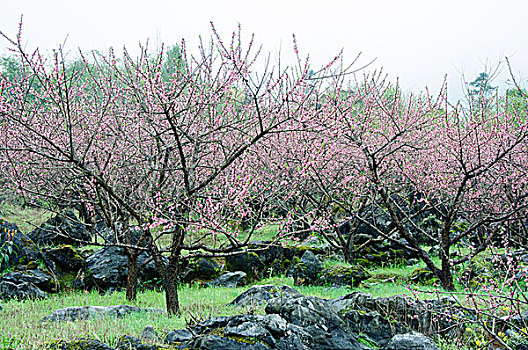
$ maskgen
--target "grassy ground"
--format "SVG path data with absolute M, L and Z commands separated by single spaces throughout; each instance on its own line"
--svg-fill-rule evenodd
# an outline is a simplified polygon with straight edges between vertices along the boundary
M 110 295 L 101 295 L 96 292 L 81 293 L 77 292 L 59 295 L 52 295 L 48 299 L 32 301 L 7 301 L 2 304 L 2 320 L 0 324 L 0 349 L 14 348 L 19 349 L 42 349 L 52 340 L 67 340 L 82 337 L 100 340 L 114 346 L 121 335 L 139 336 L 145 326 L 152 325 L 162 338 L 171 330 L 183 328 L 188 324 L 192 324 L 216 316 L 226 316 L 244 313 L 263 313 L 263 308 L 231 307 L 225 305 L 250 287 L 232 288 L 202 288 L 195 286 L 183 286 L 179 292 L 183 315 L 171 318 L 166 315 L 145 314 L 128 316 L 120 319 L 114 318 L 73 322 L 49 323 L 40 323 L 40 319 L 55 310 L 71 306 L 108 305 L 131 304 L 125 300 L 125 292 L 117 292 Z M 380 283 L 368 288 L 364 287 L 356 290 L 371 293 L 376 297 L 409 293 L 405 285 L 394 283 Z M 325 298 L 337 298 L 353 291 L 349 288 L 301 287 L 294 287 L 303 294 Z M 140 292 L 135 306 L 165 309 L 164 293 L 152 291 Z M 293 285 L 292 278 L 274 277 L 260 282 L 259 284 Z
M 111 345 L 115 346 L 119 338 L 124 335 L 139 336 L 145 326 L 152 325 L 162 339 L 169 331 L 183 328 L 214 316 L 226 316 L 244 313 L 263 313 L 263 307 L 249 308 L 237 308 L 225 306 L 249 287 L 235 288 L 200 288 L 196 286 L 183 286 L 179 293 L 182 312 L 181 316 L 171 318 L 166 315 L 149 314 L 131 315 L 120 319 L 112 318 L 74 322 L 50 323 L 40 323 L 40 319 L 57 309 L 74 306 L 132 304 L 126 301 L 124 292 L 119 292 L 109 295 L 101 295 L 96 292 L 83 293 L 79 292 L 65 294 L 53 295 L 48 299 L 32 301 L 0 301 L 0 349 L 46 349 L 46 344 L 55 340 L 69 340 L 79 338 L 88 338 L 97 339 Z M 433 298 L 437 295 L 430 293 L 417 293 L 410 290 L 410 279 L 414 269 L 426 267 L 422 262 L 413 266 L 387 266 L 370 269 L 371 278 L 354 290 L 347 288 L 309 287 L 295 287 L 301 294 L 326 298 L 334 298 L 345 295 L 355 290 L 372 294 L 375 298 L 397 295 L 411 295 L 421 298 Z M 7 221 L 16 223 L 25 234 L 49 219 L 52 214 L 39 209 L 31 208 L 22 209 L 17 205 L 4 202 L 0 206 L 0 213 Z M 164 293 L 147 290 L 139 294 L 135 306 L 142 307 L 165 309 Z M 276 225 L 270 225 L 255 233 L 253 239 L 264 240 L 273 238 L 279 229 Z M 293 279 L 284 277 L 272 277 L 259 282 L 259 284 L 289 285 L 293 287 Z M 441 348 L 447 350 L 456 349 L 454 345 L 446 339 L 441 342 Z M 327 260 L 324 267 L 329 267 L 344 263 L 337 261 Z M 412 287 L 426 292 L 431 286 Z M 458 290 L 463 291 L 462 287 L 457 285 Z
M 14 203 L 6 201 L 0 204 L 0 215 L 8 222 L 12 223 L 16 223 L 22 232 L 26 234 L 33 230 L 49 219 L 52 215 L 50 212 L 40 208 L 29 208 L 31 207 L 24 208 Z

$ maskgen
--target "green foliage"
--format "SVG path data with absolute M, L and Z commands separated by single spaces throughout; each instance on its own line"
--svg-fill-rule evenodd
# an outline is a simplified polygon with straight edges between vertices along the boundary
M 7 80 L 13 81 L 17 78 L 21 71 L 21 65 L 19 61 L 13 57 L 11 56 L 3 56 L 5 57 L 0 57 L 0 74 L 1 74 L 9 79 Z
M 14 256 L 16 259 L 17 255 L 16 251 L 18 247 L 13 241 L 14 236 L 15 232 L 8 230 L 4 227 L 5 239 L 0 246 L 0 266 L 4 264 L 8 267 L 9 265 L 10 258 Z M 1 217 L 0 221 L 2 222 L 5 220 Z
M 492 78 L 485 72 L 481 72 L 477 78 L 473 81 L 469 83 L 470 88 L 469 93 L 472 95 L 477 96 L 488 97 L 496 91 L 498 87 L 494 86 L 491 86 L 491 82 Z

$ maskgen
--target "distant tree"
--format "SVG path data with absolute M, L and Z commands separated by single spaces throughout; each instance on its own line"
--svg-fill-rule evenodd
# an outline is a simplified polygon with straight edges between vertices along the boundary
M 476 79 L 469 83 L 468 93 L 468 97 L 470 101 L 470 108 L 475 112 L 481 112 L 491 107 L 494 95 L 497 91 L 498 87 L 496 86 L 492 86 L 490 82 L 494 79 L 486 72 L 481 72 Z
M 18 76 L 20 75 L 21 71 L 21 63 L 13 56 L 9 55 L 9 56 L 0 57 L 0 73 L 8 79 L 12 81 Z

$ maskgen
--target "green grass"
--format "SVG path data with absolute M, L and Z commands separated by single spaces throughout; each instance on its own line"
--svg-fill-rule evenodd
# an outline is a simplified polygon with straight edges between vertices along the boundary
M 7 222 L 12 223 L 16 223 L 22 232 L 26 234 L 33 230 L 49 219 L 53 215 L 48 211 L 41 208 L 22 208 L 21 206 L 11 203 L 7 202 L 3 202 L 0 206 L 0 214 Z
M 201 288 L 194 285 L 181 287 L 179 294 L 182 313 L 179 317 L 150 314 L 130 315 L 121 319 L 111 318 L 73 322 L 49 323 L 40 324 L 39 320 L 57 309 L 72 306 L 132 304 L 126 301 L 124 291 L 110 295 L 101 295 L 95 292 L 52 295 L 48 299 L 32 301 L 0 301 L 2 308 L 0 312 L 0 349 L 42 349 L 52 340 L 71 340 L 82 337 L 96 339 L 115 347 L 119 338 L 124 335 L 139 336 L 145 326 L 152 325 L 162 339 L 169 331 L 183 328 L 187 326 L 215 316 L 227 316 L 246 313 L 264 313 L 263 307 L 247 307 L 241 308 L 225 306 L 249 287 L 235 288 Z M 409 288 L 409 280 L 414 269 L 426 267 L 421 261 L 413 266 L 391 265 L 368 269 L 372 277 L 361 284 L 359 288 L 354 289 L 347 287 L 333 288 L 317 286 L 299 286 L 294 288 L 304 295 L 329 299 L 343 296 L 354 291 L 358 291 L 372 294 L 374 298 L 398 295 L 412 295 L 424 300 L 434 298 L 439 295 L 432 290 L 433 286 L 414 287 L 414 293 Z M 6 221 L 18 224 L 23 233 L 27 233 L 50 218 L 53 214 L 43 209 L 31 208 L 21 209 L 18 205 L 5 202 L 0 205 L 0 213 Z M 165 309 L 165 297 L 163 292 L 148 291 L 139 293 L 135 306 Z M 278 225 L 269 225 L 255 232 L 251 239 L 260 241 L 274 239 L 278 230 Z M 258 284 L 293 285 L 293 279 L 284 277 L 275 277 L 261 280 Z M 339 260 L 325 260 L 324 268 L 347 265 Z M 475 261 L 484 262 L 492 254 L 488 251 L 478 256 Z M 440 344 L 442 349 L 455 349 L 452 343 L 445 341 Z M 472 336 L 467 338 L 483 338 L 476 327 Z M 455 282 L 456 291 L 462 291 L 464 287 Z M 464 248 L 453 248 L 464 254 L 469 252 Z M 436 265 L 440 266 L 440 258 L 432 258 Z M 464 296 L 459 295 L 462 304 L 469 306 L 464 300 Z M 243 239 L 247 233 L 241 233 L 238 239 Z M 99 249 L 95 245 L 83 249 Z M 164 237 L 167 245 L 171 239 Z M 288 240 L 292 245 L 296 242 Z
M 185 328 L 187 324 L 193 324 L 212 317 L 251 313 L 264 314 L 263 307 L 233 307 L 225 306 L 250 286 L 235 288 L 203 288 L 193 285 L 183 287 L 178 291 L 182 312 L 180 316 L 170 318 L 166 315 L 146 314 L 132 315 L 122 318 L 107 318 L 74 322 L 42 323 L 38 321 L 55 310 L 71 306 L 83 306 L 132 304 L 125 299 L 125 292 L 119 292 L 108 295 L 101 295 L 96 292 L 75 292 L 67 294 L 52 295 L 47 299 L 31 301 L 7 301 L 2 304 L 2 322 L 0 322 L 0 349 L 14 348 L 19 349 L 42 349 L 52 340 L 71 340 L 82 337 L 96 339 L 115 347 L 119 338 L 124 335 L 139 336 L 146 325 L 152 325 L 162 339 L 172 330 Z M 369 293 L 376 297 L 384 297 L 394 295 L 409 294 L 409 290 L 404 284 L 394 283 L 381 283 L 376 285 L 354 289 L 345 287 L 337 288 L 319 287 L 321 286 L 293 287 L 305 295 L 329 299 L 343 296 L 354 291 Z M 138 294 L 137 302 L 132 305 L 140 307 L 165 309 L 164 292 L 146 291 Z M 259 284 L 289 285 L 293 286 L 293 279 L 284 277 L 274 277 L 260 281 Z M 421 298 L 433 297 L 429 294 L 422 293 Z
M 176 317 L 150 314 L 132 315 L 120 319 L 111 318 L 73 322 L 47 323 L 39 323 L 40 319 L 57 309 L 74 306 L 132 304 L 126 301 L 124 291 L 108 295 L 101 295 L 96 292 L 81 293 L 77 292 L 67 294 L 53 295 L 48 299 L 31 301 L 7 301 L 2 304 L 3 312 L 0 328 L 0 349 L 10 346 L 19 349 L 43 349 L 48 342 L 55 340 L 70 340 L 81 337 L 96 339 L 114 346 L 121 335 L 139 336 L 145 325 L 152 325 L 162 338 L 171 330 L 183 328 L 188 324 L 192 324 L 216 316 L 226 316 L 245 313 L 263 313 L 263 307 L 247 308 L 225 306 L 250 286 L 238 288 L 202 288 L 195 285 L 182 287 L 179 292 L 182 314 Z M 333 288 L 311 286 L 307 287 L 294 287 L 302 294 L 329 299 L 346 295 L 354 290 L 348 288 Z M 165 309 L 165 301 L 163 292 L 147 291 L 139 294 L 135 306 Z M 372 294 L 376 297 L 407 293 L 408 291 L 404 286 L 395 284 L 381 284 L 375 287 L 355 289 Z M 293 285 L 293 279 L 284 277 L 273 277 L 259 282 L 259 284 Z
M 132 303 L 126 301 L 124 292 L 120 292 L 109 295 L 101 295 L 95 292 L 83 293 L 78 292 L 51 296 L 47 299 L 31 301 L 10 301 L 2 303 L 2 322 L 0 322 L 0 349 L 4 349 L 7 344 L 17 349 L 40 349 L 45 348 L 46 344 L 54 340 L 70 340 L 81 337 L 96 339 L 115 346 L 119 337 L 123 335 L 139 336 L 143 328 L 147 325 L 152 325 L 162 338 L 170 331 L 175 329 L 184 328 L 187 322 L 194 323 L 211 317 L 223 315 L 227 316 L 246 312 L 248 310 L 225 306 L 245 289 L 211 288 L 183 287 L 180 291 L 180 302 L 182 306 L 182 315 L 178 317 L 169 317 L 165 315 L 147 314 L 130 315 L 123 318 L 106 318 L 74 322 L 40 323 L 40 319 L 55 310 L 66 307 L 95 305 L 106 306 Z M 140 307 L 165 308 L 164 293 L 148 291 L 139 294 L 137 301 L 134 305 Z

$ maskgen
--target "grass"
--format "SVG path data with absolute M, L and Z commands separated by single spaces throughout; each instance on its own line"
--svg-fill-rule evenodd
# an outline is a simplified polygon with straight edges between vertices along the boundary
M 38 208 L 34 207 L 30 208 L 24 208 L 14 203 L 6 202 L 0 203 L 0 213 L 3 218 L 8 222 L 12 223 L 16 223 L 19 228 L 22 232 L 26 234 L 32 231 L 48 220 L 53 214 L 42 208 Z
M 139 337 L 144 327 L 151 324 L 162 340 L 170 330 L 185 328 L 187 324 L 193 324 L 212 317 L 251 313 L 264 314 L 263 307 L 233 307 L 225 305 L 249 288 L 249 286 L 237 288 L 203 288 L 196 285 L 182 286 L 179 292 L 182 315 L 175 317 L 147 313 L 127 316 L 123 318 L 108 318 L 71 322 L 49 323 L 40 323 L 40 319 L 58 309 L 73 306 L 104 306 L 124 304 L 132 304 L 125 299 L 125 292 L 117 292 L 110 295 L 102 295 L 96 292 L 76 292 L 65 294 L 51 295 L 48 299 L 29 301 L 20 301 L 10 300 L 2 304 L 2 320 L 0 324 L 0 349 L 44 349 L 49 342 L 56 340 L 72 340 L 78 338 L 86 338 L 97 339 L 114 347 L 121 336 L 128 335 Z M 299 286 L 294 288 L 304 295 L 329 299 L 343 296 L 354 291 L 369 293 L 376 297 L 384 297 L 395 295 L 409 294 L 409 289 L 402 283 L 380 283 L 369 287 L 365 286 L 355 289 L 345 287 L 335 288 L 316 286 Z M 155 291 L 145 291 L 138 294 L 137 302 L 132 305 L 144 308 L 154 308 L 165 309 L 164 293 Z M 293 279 L 285 277 L 274 277 L 260 281 L 259 284 L 289 285 L 293 287 Z M 424 293 L 419 297 L 430 298 L 430 294 Z
M 194 323 L 216 316 L 227 316 L 245 313 L 264 313 L 262 306 L 253 309 L 225 306 L 249 287 L 233 288 L 202 288 L 195 286 L 183 286 L 179 292 L 182 315 L 177 317 L 169 317 L 165 315 L 146 314 L 132 315 L 122 318 L 109 318 L 74 322 L 40 323 L 40 319 L 57 309 L 73 306 L 99 305 L 103 306 L 125 304 L 131 304 L 125 300 L 125 292 L 119 292 L 108 295 L 101 295 L 96 292 L 81 293 L 77 292 L 50 296 L 47 300 L 21 301 L 10 300 L 2 304 L 2 322 L 0 322 L 0 349 L 14 348 L 19 349 L 42 349 L 52 340 L 71 340 L 82 337 L 96 339 L 115 347 L 120 336 L 129 335 L 138 337 L 145 326 L 151 325 L 163 339 L 170 330 L 185 328 L 188 323 Z M 324 298 L 334 298 L 348 294 L 353 290 L 346 288 L 304 287 L 294 287 L 303 294 Z M 164 294 L 156 291 L 147 291 L 139 293 L 135 306 L 147 308 L 165 308 Z M 292 278 L 274 277 L 260 282 L 259 284 L 293 285 Z M 376 296 L 386 296 L 387 291 L 382 288 L 368 290 Z M 401 292 L 402 288 L 393 291 Z
M 187 322 L 194 322 L 216 316 L 222 315 L 227 316 L 247 312 L 239 308 L 229 307 L 225 305 L 242 292 L 242 288 L 233 289 L 221 288 L 208 289 L 193 287 L 183 287 L 180 291 L 180 302 L 182 306 L 182 315 L 178 317 L 145 313 L 145 314 L 130 315 L 123 318 L 106 318 L 74 322 L 42 323 L 38 320 L 57 309 L 73 306 L 84 306 L 93 305 L 106 306 L 132 303 L 126 301 L 124 292 L 119 292 L 108 295 L 101 295 L 96 292 L 82 293 L 78 292 L 51 296 L 47 299 L 30 301 L 7 301 L 2 306 L 2 322 L 0 322 L 0 349 L 5 349 L 7 345 L 19 349 L 44 349 L 47 343 L 54 340 L 70 340 L 81 337 L 97 339 L 115 347 L 120 336 L 126 335 L 139 336 L 145 326 L 152 325 L 162 338 L 171 330 L 184 328 Z M 164 293 L 150 291 L 139 293 L 137 301 L 134 306 L 165 309 Z
M 124 335 L 139 336 L 146 325 L 152 325 L 162 339 L 172 330 L 184 328 L 188 325 L 216 316 L 227 316 L 246 313 L 264 313 L 263 307 L 249 308 L 230 307 L 225 305 L 250 287 L 234 288 L 203 288 L 193 285 L 182 287 L 179 292 L 182 315 L 177 317 L 170 317 L 166 315 L 148 314 L 130 315 L 121 319 L 111 318 L 73 322 L 49 323 L 40 323 L 40 319 L 57 309 L 72 306 L 132 304 L 126 301 L 124 291 L 108 295 L 102 295 L 94 292 L 51 295 L 48 299 L 31 301 L 5 301 L 1 304 L 0 331 L 0 349 L 44 349 L 47 343 L 56 340 L 72 340 L 78 338 L 88 338 L 97 339 L 115 347 L 119 338 Z M 421 262 L 412 266 L 390 265 L 369 269 L 372 277 L 355 289 L 344 287 L 337 288 L 316 286 L 302 287 L 295 287 L 301 294 L 329 299 L 343 296 L 354 291 L 358 291 L 372 294 L 374 298 L 398 295 L 412 295 L 421 299 L 430 299 L 438 296 L 425 285 L 411 292 L 409 285 L 410 277 L 415 269 L 425 267 L 425 263 Z M 50 218 L 52 214 L 43 209 L 33 208 L 22 209 L 17 205 L 4 202 L 0 206 L 0 212 L 6 221 L 17 223 L 23 232 L 27 233 Z M 135 306 L 142 307 L 165 309 L 165 301 L 163 292 L 146 291 L 139 293 Z M 274 238 L 278 230 L 278 225 L 269 225 L 255 232 L 251 240 L 268 240 Z M 258 284 L 293 285 L 293 279 L 284 277 L 275 277 L 261 280 Z M 325 260 L 324 268 L 348 264 L 335 260 Z M 445 340 L 439 343 L 442 349 L 454 349 L 453 344 Z M 478 255 L 478 261 L 484 262 L 489 253 Z M 482 337 L 475 329 L 473 338 Z M 439 258 L 433 258 L 436 265 L 440 266 Z M 463 254 L 468 252 L 463 248 L 456 248 Z M 463 286 L 456 284 L 457 291 L 463 290 Z M 461 303 L 469 306 L 460 295 Z

